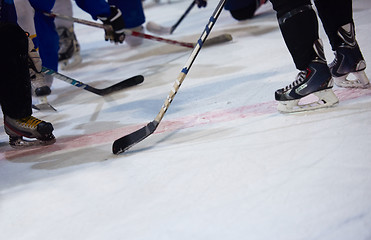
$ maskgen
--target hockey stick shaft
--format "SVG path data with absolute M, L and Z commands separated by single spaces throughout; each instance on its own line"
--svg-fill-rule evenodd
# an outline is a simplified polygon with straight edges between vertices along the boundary
M 113 143 L 112 150 L 114 154 L 118 154 L 125 151 L 134 145 L 146 138 L 154 132 L 158 126 L 165 114 L 178 91 L 185 78 L 197 56 L 199 52 L 207 38 L 210 32 L 221 12 L 225 4 L 226 0 L 220 0 L 217 6 L 209 20 L 196 45 L 189 57 L 185 65 L 181 71 L 165 101 L 160 111 L 152 122 L 134 132 L 131 133 L 118 139 Z
M 166 43 L 185 47 L 190 48 L 194 48 L 194 44 L 192 43 L 178 41 L 164 38 L 147 34 L 135 31 L 129 30 L 128 29 L 123 32 L 127 35 L 131 35 L 133 36 L 147 39 Z M 90 21 L 73 17 L 68 16 L 59 14 L 57 13 L 48 13 L 44 12 L 45 15 L 54 18 L 58 18 L 63 19 L 68 21 L 72 21 L 78 23 L 90 26 L 104 29 L 105 25 L 103 24 Z
M 89 85 L 72 78 L 57 72 L 51 69 L 44 67 L 43 66 L 42 70 L 45 74 L 54 76 L 56 78 L 71 84 L 75 86 L 96 94 L 102 96 L 104 96 L 116 91 L 132 86 L 136 85 L 142 82 L 143 82 L 144 78 L 143 76 L 139 75 L 126 79 L 120 82 L 103 89 L 101 89 L 95 88 Z
M 194 0 L 191 4 L 186 10 L 183 14 L 179 19 L 171 28 L 170 34 L 172 34 L 177 27 L 188 14 L 192 9 L 195 5 L 196 4 L 196 0 Z
M 162 119 L 178 91 L 195 60 L 202 47 L 205 42 L 222 10 L 226 0 L 221 0 L 216 8 L 200 37 L 198 40 L 196 45 L 189 57 L 186 63 L 178 76 L 177 80 L 174 82 L 173 87 L 167 97 L 160 111 L 154 120 L 159 123 Z

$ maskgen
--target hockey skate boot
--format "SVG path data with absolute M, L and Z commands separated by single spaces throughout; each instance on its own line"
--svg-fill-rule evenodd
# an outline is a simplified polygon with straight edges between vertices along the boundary
M 33 96 L 40 97 L 45 97 L 51 94 L 51 90 L 47 83 L 46 82 L 45 76 L 42 72 L 38 72 L 31 68 L 30 69 L 30 75 L 32 91 Z
M 82 62 L 82 59 L 80 55 L 80 46 L 75 35 L 73 27 L 69 29 L 65 27 L 58 27 L 57 30 L 59 37 L 59 45 L 58 58 L 59 64 L 61 69 L 64 70 L 72 68 L 76 66 Z
M 370 87 L 369 80 L 365 73 L 366 63 L 363 57 L 357 42 L 355 39 L 355 34 L 354 25 L 350 23 L 343 26 L 339 29 L 338 34 L 344 42 L 335 50 L 335 58 L 331 64 L 329 65 L 331 73 L 333 76 L 335 84 L 340 87 L 351 88 L 366 88 Z M 353 79 L 347 77 L 351 74 L 353 75 Z
M 49 145 L 55 143 L 55 138 L 52 132 L 54 130 L 52 124 L 48 122 L 43 121 L 32 116 L 27 117 L 19 119 L 14 119 L 4 115 L 4 127 L 6 132 L 9 136 L 9 144 L 15 148 L 27 146 L 44 145 Z M 27 140 L 22 138 L 24 137 L 31 139 L 37 139 L 35 140 Z
M 333 80 L 325 59 L 322 45 L 320 41 L 316 41 L 314 48 L 318 56 L 313 60 L 311 62 L 306 69 L 299 72 L 294 82 L 284 88 L 280 89 L 275 92 L 275 98 L 278 102 L 278 110 L 282 112 L 295 112 L 311 110 L 327 107 L 329 107 L 339 102 L 337 97 L 332 90 L 333 84 Z M 299 103 L 301 99 L 312 94 L 318 98 L 318 100 L 310 103 Z
M 31 39 L 29 37 L 29 61 L 28 61 L 30 76 L 33 96 L 41 97 L 49 95 L 51 92 L 50 86 L 46 83 L 45 76 L 42 72 L 42 64 L 41 59 L 38 52 L 35 48 Z
M 31 82 L 32 96 L 38 98 L 39 104 L 32 105 L 37 109 L 50 110 L 56 111 L 48 102 L 47 96 L 51 94 L 51 87 L 53 80 L 53 76 L 49 75 L 45 75 L 42 71 L 42 62 L 38 52 L 35 48 L 33 42 L 29 37 L 29 56 L 28 60 L 29 70 Z
M 45 75 L 44 73 L 40 72 L 41 73 L 36 72 L 32 69 L 30 69 L 31 86 L 32 92 L 32 96 L 37 98 L 37 103 L 33 104 L 33 108 L 42 111 L 57 111 L 53 106 L 49 104 L 47 97 L 47 96 L 51 94 L 51 90 L 49 86 L 51 86 L 53 80 L 53 76 L 49 75 Z

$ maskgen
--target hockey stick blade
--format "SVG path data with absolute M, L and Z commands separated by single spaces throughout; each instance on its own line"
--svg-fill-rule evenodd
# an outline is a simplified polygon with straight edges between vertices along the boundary
M 154 33 L 159 34 L 172 34 L 175 30 L 177 27 L 191 10 L 196 4 L 196 1 L 194 0 L 191 4 L 182 15 L 177 22 L 170 27 L 164 27 L 151 21 L 149 21 L 146 25 L 147 30 Z
M 138 75 L 131 77 L 109 87 L 103 89 L 99 89 L 91 87 L 92 86 L 87 86 L 85 89 L 101 96 L 104 96 L 120 90 L 134 86 L 139 84 L 143 82 L 144 81 L 144 77 L 141 75 Z
M 77 87 L 82 88 L 88 91 L 96 94 L 102 96 L 104 96 L 109 94 L 123 89 L 126 88 L 137 85 L 143 82 L 144 81 L 144 77 L 142 75 L 138 75 L 131 77 L 113 85 L 103 89 L 98 89 L 67 76 L 48 68 L 44 67 L 43 66 L 42 71 L 46 74 L 51 75 L 55 77 L 56 78 L 69 83 Z
M 159 123 L 158 122 L 154 120 L 143 127 L 135 131 L 116 140 L 114 142 L 112 146 L 112 152 L 115 154 L 119 154 L 127 150 L 128 149 L 132 146 L 146 138 L 153 133 L 156 129 Z
M 146 27 L 147 30 L 153 33 L 161 35 L 169 35 L 171 32 L 172 28 L 170 27 L 165 27 L 158 24 L 152 21 L 148 21 L 150 22 L 147 22 Z
M 206 46 L 210 46 L 221 43 L 232 41 L 233 39 L 231 35 L 232 34 L 223 34 L 207 39 L 203 45 L 203 46 L 208 47 Z

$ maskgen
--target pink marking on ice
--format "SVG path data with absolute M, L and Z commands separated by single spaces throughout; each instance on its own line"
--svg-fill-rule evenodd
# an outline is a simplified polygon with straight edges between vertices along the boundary
M 24 157 L 37 154 L 41 154 L 53 152 L 87 147 L 88 146 L 100 145 L 110 143 L 119 138 L 143 127 L 146 123 L 132 126 L 127 126 L 117 129 L 78 136 L 57 138 L 57 142 L 53 145 L 20 150 L 12 149 L 10 146 L 2 147 L 5 151 L 0 154 L 0 160 Z M 183 129 L 201 125 L 232 121 L 232 120 L 275 113 L 277 112 L 276 107 L 277 103 L 274 101 L 244 106 L 232 109 L 226 109 L 203 113 L 198 115 L 193 115 L 171 120 L 163 121 L 156 130 L 154 134 L 172 131 L 179 129 Z M 339 102 L 355 99 L 364 96 L 371 95 L 371 89 L 341 89 L 334 91 L 341 101 Z

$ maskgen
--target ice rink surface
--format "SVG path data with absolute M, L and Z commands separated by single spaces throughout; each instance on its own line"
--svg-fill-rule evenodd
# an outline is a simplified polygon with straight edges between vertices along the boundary
M 202 48 L 173 102 L 156 132 L 121 155 L 113 155 L 110 149 L 114 140 L 140 128 L 155 118 L 192 50 L 146 39 L 140 47 L 131 48 L 125 44 L 116 46 L 104 41 L 102 29 L 75 24 L 75 31 L 81 46 L 82 63 L 78 68 L 60 72 L 97 88 L 103 88 L 137 74 L 142 74 L 146 79 L 140 85 L 103 97 L 55 79 L 49 100 L 58 112 L 34 112 L 34 116 L 53 123 L 57 142 L 51 146 L 25 150 L 14 150 L 8 144 L 1 117 L 0 139 L 0 239 L 15 240 L 47 239 L 60 240 L 82 239 L 179 240 L 242 240 L 371 240 L 371 89 L 344 89 L 333 87 L 341 102 L 333 108 L 294 114 L 277 113 L 274 91 L 287 85 L 293 81 L 297 73 L 280 33 L 272 6 L 268 3 L 259 9 L 254 20 L 236 22 L 227 11 L 223 11 L 209 37 L 225 33 L 233 35 L 233 41 L 213 46 Z M 202 32 L 217 4 L 218 0 L 209 0 L 206 9 L 194 8 L 173 33 L 164 37 L 180 41 L 196 42 Z M 353 4 L 357 39 L 367 62 L 371 63 L 371 0 L 355 0 Z M 182 0 L 163 1 L 159 4 L 146 0 L 145 5 L 146 20 L 166 26 L 174 24 L 191 2 Z M 333 55 L 326 36 L 321 27 L 320 32 L 328 62 L 332 61 Z M 74 6 L 74 16 L 91 20 L 89 15 Z M 371 67 L 365 71 L 371 77 Z

